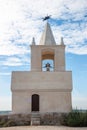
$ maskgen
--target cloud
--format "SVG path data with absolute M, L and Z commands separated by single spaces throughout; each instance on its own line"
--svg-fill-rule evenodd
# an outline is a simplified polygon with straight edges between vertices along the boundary
M 67 46 L 66 52 L 69 52 L 79 54 L 87 54 L 87 47 L 85 44 L 83 47 L 83 42 L 84 44 L 86 43 L 85 41 L 87 34 L 87 18 L 83 16 L 85 16 L 87 12 L 87 7 L 86 0 L 80 1 L 82 0 L 75 0 L 77 1 L 71 0 L 54 0 L 50 2 L 50 0 L 43 0 L 45 1 L 40 0 L 36 1 L 38 0 L 11 0 L 7 1 L 5 0 L 1 0 L 0 9 L 0 55 L 4 55 L 5 56 L 10 55 L 8 56 L 15 55 L 19 55 L 23 54 L 24 55 L 28 53 L 29 51 L 28 45 L 29 46 L 31 43 L 33 35 L 34 36 L 36 40 L 37 45 L 38 44 L 40 39 L 41 33 L 43 29 L 45 23 L 43 23 L 42 18 L 48 14 L 52 14 L 50 22 L 51 25 L 52 21 L 53 20 L 54 20 L 54 24 L 52 24 L 53 33 L 55 34 L 55 38 L 57 42 L 58 43 L 59 43 L 60 37 L 63 36 L 64 38 L 65 43 Z M 58 20 L 60 20 L 62 24 L 60 26 L 59 23 L 55 21 Z
M 2 45 L 1 44 L 0 51 L 0 55 L 7 55 L 8 56 L 13 55 L 17 55 L 20 54 L 18 55 L 25 54 L 29 53 L 29 50 L 26 49 L 26 47 L 18 46 L 7 43 Z
M 19 57 L 15 56 L 11 56 L 7 57 L 4 61 L 2 59 L 1 64 L 4 66 L 17 66 L 30 65 L 30 61 L 28 56 L 25 55 L 24 57 L 23 55 Z
M 3 65 L 10 66 L 18 66 L 22 65 L 22 63 L 20 59 L 18 58 L 14 58 L 16 57 L 12 58 L 8 58 L 3 64 Z

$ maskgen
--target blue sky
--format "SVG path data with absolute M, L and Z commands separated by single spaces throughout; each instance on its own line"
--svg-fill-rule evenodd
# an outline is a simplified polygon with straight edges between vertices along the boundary
M 62 36 L 64 39 L 64 43 L 66 46 L 66 70 L 72 70 L 73 86 L 72 98 L 72 102 L 73 108 L 86 109 L 87 109 L 87 0 L 54 0 L 50 2 L 50 0 L 43 0 L 45 1 L 39 0 L 8 0 L 10 1 L 4 0 L 0 0 L 0 110 L 11 110 L 11 89 L 10 91 L 11 83 L 11 72 L 13 71 L 20 70 L 24 71 L 25 70 L 30 70 L 30 49 L 29 45 L 31 44 L 32 38 L 33 37 L 35 37 L 35 40 L 37 44 L 38 44 L 40 40 L 41 34 L 44 28 L 45 22 L 43 22 L 42 18 L 47 15 L 47 14 L 52 15 L 50 20 L 49 21 L 52 30 L 57 44 L 60 44 L 60 40 Z

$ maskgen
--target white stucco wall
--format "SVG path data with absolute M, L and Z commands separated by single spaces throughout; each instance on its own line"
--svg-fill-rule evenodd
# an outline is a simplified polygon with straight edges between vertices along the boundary
M 44 45 L 38 45 L 34 46 L 36 45 L 31 45 L 31 71 L 41 71 L 42 67 L 41 65 L 42 59 L 42 52 L 48 51 L 48 55 L 50 50 L 51 52 L 51 49 L 54 53 L 54 60 L 55 64 L 54 65 L 55 71 L 64 71 L 65 69 L 65 45 L 49 45 L 51 46 L 47 45 L 42 46 Z
M 63 90 L 63 91 L 68 89 L 71 90 L 72 90 L 72 73 L 67 71 L 59 72 L 27 72 L 29 71 L 24 72 L 20 71 L 21 72 L 12 72 L 12 82 L 11 89 L 14 90 L 28 90 L 32 89 L 30 90 L 37 89 L 35 90 L 40 89 L 38 90 L 42 89 L 40 90 L 45 89 L 43 90 L 51 89 L 55 90 L 56 89 Z
M 31 111 L 31 98 L 33 94 L 38 94 L 40 97 L 40 111 L 41 113 L 46 112 L 67 112 L 71 111 L 72 105 L 71 99 L 72 83 L 72 79 L 71 72 L 67 72 L 63 71 L 65 72 L 13 72 L 12 75 L 12 83 L 11 87 L 12 93 L 12 111 L 15 113 L 30 113 Z
M 38 94 L 39 96 L 39 111 L 40 113 L 51 112 L 67 112 L 71 111 L 72 107 L 71 98 L 71 93 L 69 92 L 45 92 L 41 91 L 43 92 L 34 91 L 36 92 L 32 91 L 31 92 L 27 91 L 20 91 L 18 92 L 13 92 L 13 96 L 12 100 L 13 98 L 12 103 L 13 103 L 12 107 L 13 113 L 31 113 L 32 111 L 31 112 L 32 108 L 32 98 L 31 98 L 33 94 Z

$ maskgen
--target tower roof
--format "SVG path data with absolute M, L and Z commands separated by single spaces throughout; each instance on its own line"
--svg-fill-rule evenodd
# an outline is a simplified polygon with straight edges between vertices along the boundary
M 45 28 L 42 34 L 39 45 L 56 45 L 56 43 L 53 35 L 49 24 L 48 21 L 45 26 Z

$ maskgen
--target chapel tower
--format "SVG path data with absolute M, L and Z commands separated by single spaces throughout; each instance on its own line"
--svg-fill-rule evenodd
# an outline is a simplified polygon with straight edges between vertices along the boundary
M 63 40 L 63 38 L 61 38 L 61 42 L 60 45 L 57 45 L 56 43 L 49 24 L 48 21 L 45 26 L 45 28 L 43 32 L 40 40 L 39 45 L 36 45 L 35 38 L 32 39 L 31 52 L 31 71 L 21 71 L 17 72 L 17 71 L 12 73 L 12 82 L 11 86 L 12 94 L 12 111 L 15 113 L 29 113 L 37 111 L 36 112 L 42 113 L 51 112 L 49 113 L 55 112 L 59 112 L 59 113 L 63 112 L 67 113 L 71 111 L 72 109 L 71 93 L 72 89 L 72 72 L 70 71 L 66 71 L 65 68 L 65 46 Z
M 53 65 L 54 69 L 52 70 L 57 71 L 65 71 L 65 46 L 63 42 L 63 38 L 61 38 L 61 42 L 60 45 L 56 45 L 56 43 L 53 36 L 49 23 L 47 22 L 45 26 L 45 28 L 39 43 L 39 45 L 35 45 L 35 41 L 33 37 L 33 39 L 31 47 L 31 71 L 42 71 L 43 66 L 42 65 L 42 61 L 48 59 L 54 60 L 53 61 Z

